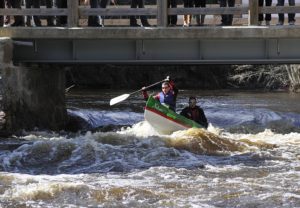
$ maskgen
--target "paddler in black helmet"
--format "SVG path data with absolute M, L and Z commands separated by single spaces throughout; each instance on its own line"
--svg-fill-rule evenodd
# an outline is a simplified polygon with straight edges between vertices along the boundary
M 195 97 L 191 96 L 189 99 L 189 106 L 183 109 L 180 114 L 186 117 L 187 118 L 192 120 L 198 123 L 207 129 L 208 125 L 207 119 L 204 113 L 203 109 L 196 105 L 197 103 L 197 101 Z
M 178 91 L 178 89 L 176 88 L 174 83 L 173 80 L 171 80 L 169 76 L 164 80 L 164 81 L 162 84 L 162 91 L 153 97 L 157 100 L 160 101 L 161 104 L 167 107 L 175 112 L 176 108 L 176 102 Z M 146 90 L 144 90 L 142 91 L 144 99 L 147 100 L 149 96 Z M 141 88 L 144 89 L 145 89 L 145 87 Z

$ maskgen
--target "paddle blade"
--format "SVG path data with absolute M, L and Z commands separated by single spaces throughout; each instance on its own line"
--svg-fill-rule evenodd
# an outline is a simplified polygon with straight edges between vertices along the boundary
M 127 99 L 130 95 L 131 94 L 125 94 L 121 95 L 110 100 L 110 106 L 111 106 L 118 103 L 123 101 Z

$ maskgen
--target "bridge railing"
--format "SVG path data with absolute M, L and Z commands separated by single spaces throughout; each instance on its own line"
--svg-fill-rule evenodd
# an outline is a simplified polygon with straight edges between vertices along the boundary
M 68 0 L 68 8 L 57 8 L 25 9 L 26 8 L 18 9 L 0 9 L 0 15 L 9 15 L 32 16 L 68 16 L 68 27 L 79 27 L 79 20 L 83 17 L 99 15 L 100 16 L 134 16 L 141 15 L 156 16 L 157 22 L 158 27 L 168 27 L 168 20 L 167 22 L 168 15 L 186 15 L 184 14 L 199 15 L 203 14 L 206 15 L 221 15 L 226 14 L 241 15 L 248 14 L 248 25 L 258 25 L 258 17 L 259 13 L 268 13 L 272 14 L 285 13 L 300 13 L 300 6 L 281 6 L 259 7 L 258 4 L 258 0 L 249 1 L 249 6 L 223 7 L 216 7 L 194 8 L 168 8 L 167 1 L 165 0 L 157 0 L 157 6 L 153 8 L 111 8 L 113 7 L 105 8 L 88 8 L 85 6 L 80 6 L 78 1 L 74 0 Z

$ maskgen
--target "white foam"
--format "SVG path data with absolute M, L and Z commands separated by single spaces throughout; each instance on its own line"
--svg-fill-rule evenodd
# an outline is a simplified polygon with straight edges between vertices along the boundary
M 127 134 L 134 135 L 138 137 L 144 137 L 159 136 L 159 132 L 158 134 L 147 121 L 143 121 L 135 124 L 131 127 L 129 127 L 118 132 L 118 133 L 123 134 Z

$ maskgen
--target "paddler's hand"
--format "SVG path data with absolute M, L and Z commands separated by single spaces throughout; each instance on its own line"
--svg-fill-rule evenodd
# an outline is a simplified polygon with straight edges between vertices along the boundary
M 146 87 L 142 87 L 141 91 L 142 89 L 142 94 L 145 100 L 147 101 L 148 97 L 149 97 L 147 91 L 146 92 Z
M 165 80 L 163 81 L 169 82 L 170 80 L 170 76 L 167 76 Z

